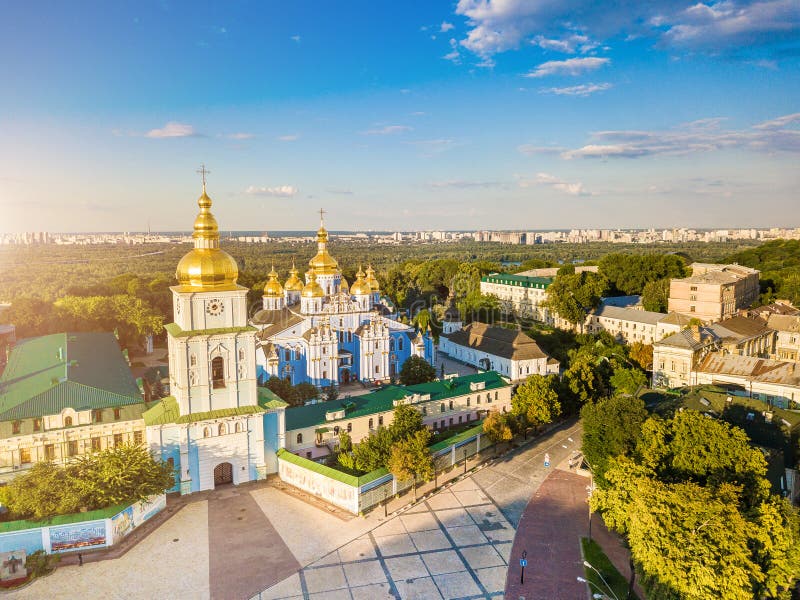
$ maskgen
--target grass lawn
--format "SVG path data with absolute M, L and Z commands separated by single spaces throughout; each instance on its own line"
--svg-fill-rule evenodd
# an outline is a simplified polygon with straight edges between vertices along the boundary
M 584 558 L 602 575 L 602 580 L 596 571 L 588 567 L 584 567 L 585 577 L 590 583 L 589 587 L 592 594 L 599 592 L 612 599 L 616 596 L 619 600 L 625 600 L 628 596 L 628 580 L 620 574 L 596 542 L 587 538 L 581 539 Z M 639 598 L 633 593 L 630 598 L 635 599 Z M 609 592 L 609 585 L 613 594 Z

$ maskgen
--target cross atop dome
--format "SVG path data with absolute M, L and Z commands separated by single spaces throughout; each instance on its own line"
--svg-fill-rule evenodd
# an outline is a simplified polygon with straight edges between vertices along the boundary
M 196 171 L 199 174 L 201 174 L 203 189 L 205 192 L 206 184 L 206 175 L 210 173 L 210 171 L 206 169 L 204 163 L 201 163 L 201 168 Z
M 320 214 L 320 226 L 322 227 L 324 223 L 324 215 L 327 211 L 323 210 L 325 209 L 320 208 L 319 212 Z

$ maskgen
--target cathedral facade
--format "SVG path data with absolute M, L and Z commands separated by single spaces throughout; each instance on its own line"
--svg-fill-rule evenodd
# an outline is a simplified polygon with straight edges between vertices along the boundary
M 273 375 L 295 384 L 306 382 L 319 387 L 356 382 L 386 382 L 397 378 L 404 362 L 411 356 L 421 356 L 433 365 L 435 360 L 433 339 L 429 332 L 423 333 L 399 321 L 390 301 L 381 295 L 379 284 L 371 265 L 365 271 L 360 267 L 351 286 L 342 275 L 338 263 L 328 251 L 328 233 L 321 221 L 317 236 L 317 253 L 310 261 L 304 280 L 300 279 L 298 270 L 293 266 L 284 285 L 278 281 L 278 274 L 273 268 L 264 289 L 263 308 L 252 317 L 251 324 L 258 329 L 258 377 L 262 382 Z

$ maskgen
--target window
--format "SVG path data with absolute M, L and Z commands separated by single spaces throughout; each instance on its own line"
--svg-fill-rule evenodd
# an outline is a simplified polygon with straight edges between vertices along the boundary
M 102 410 L 98 409 L 99 410 L 93 410 L 92 413 L 92 418 L 94 422 L 98 423 L 103 421 L 103 414 Z
M 693 306 L 690 306 L 690 312 L 694 312 L 696 311 L 695 308 L 697 307 Z
M 206 427 L 203 430 L 203 436 L 204 438 L 208 438 L 211 437 L 211 432 L 210 428 Z
M 36 433 L 42 429 L 42 419 L 40 418 L 35 418 L 33 422 L 33 429 Z
M 215 389 L 224 388 L 225 386 L 224 359 L 219 356 L 212 359 L 211 365 L 212 375 L 212 387 Z
M 322 353 L 326 355 L 327 353 L 327 347 L 323 347 L 322 349 Z
M 381 426 L 382 426 L 384 422 L 383 415 L 379 415 L 378 425 Z
M 347 425 L 347 431 L 348 433 L 352 432 L 352 424 L 350 421 Z
M 377 365 L 375 367 L 375 373 L 378 374 L 380 373 L 380 367 L 381 366 Z
M 327 379 L 327 371 L 325 371 L 327 370 L 323 371 L 322 376 L 323 379 Z
M 379 343 L 377 340 L 374 344 L 374 349 L 377 350 L 379 349 Z
M 123 434 L 114 434 L 113 438 L 114 446 L 115 448 L 122 445 L 123 443 Z
M 422 415 L 425 416 L 427 415 L 427 408 L 428 407 L 424 406 L 422 408 Z
M 454 406 L 454 404 L 453 400 L 450 400 L 449 403 L 449 409 L 452 410 L 453 410 Z
M 402 351 L 403 349 L 403 340 L 402 338 L 398 338 L 397 343 L 397 347 L 398 351 Z
M 392 338 L 390 340 L 390 351 L 395 351 L 395 340 L 396 339 Z
M 339 426 L 335 426 L 333 429 L 334 436 L 338 436 L 339 434 L 340 428 Z
M 64 420 L 64 427 L 71 427 L 73 424 L 73 420 L 71 416 L 67 416 Z
M 21 421 L 14 421 L 12 424 L 12 434 L 19 434 L 21 431 Z
M 193 367 L 197 366 L 197 358 L 195 354 L 191 354 L 190 357 L 190 366 Z
M 491 395 L 490 393 L 487 393 L 486 397 L 487 403 L 491 403 L 492 402 Z
M 31 461 L 30 449 L 28 448 L 24 448 L 20 449 L 20 463 L 23 464 L 30 463 Z
M 174 470 L 175 467 L 174 466 L 175 460 L 174 462 L 174 457 L 169 457 L 166 462 L 169 467 Z
M 374 421 L 371 417 L 368 422 L 368 427 L 370 430 L 373 429 Z
M 445 420 L 441 420 L 440 423 L 440 428 L 443 429 L 446 427 L 446 423 Z
M 303 438 L 302 433 L 298 433 L 296 436 L 296 442 L 297 444 L 301 444 L 303 442 Z
M 119 420 L 121 416 L 121 409 L 117 408 L 115 408 L 114 411 L 114 418 L 115 420 Z
M 239 361 L 244 361 L 245 359 L 245 352 L 244 348 L 240 348 L 239 351 L 238 355 L 239 357 Z
M 218 427 L 218 435 L 223 435 L 227 434 L 227 428 L 225 424 L 221 423 Z
M 92 451 L 100 451 L 101 449 L 101 441 L 100 437 L 91 437 L 91 447 Z
M 496 400 L 498 400 L 498 393 L 499 392 L 495 391 L 494 398 Z
M 697 300 L 697 296 L 695 294 L 691 294 L 689 299 L 691 300 L 689 301 L 695 301 Z
M 78 442 L 75 440 L 70 440 L 67 444 L 67 450 L 68 456 L 72 457 L 77 455 L 78 451 Z
M 696 286 L 690 286 L 690 291 L 697 291 L 698 289 L 698 287 Z
M 51 461 L 55 459 L 55 448 L 54 444 L 47 444 L 44 446 L 45 460 Z
M 462 422 L 462 417 L 460 414 L 458 417 L 458 423 L 461 424 Z
M 440 405 L 440 412 L 445 412 L 445 405 L 446 404 L 442 403 Z
M 476 397 L 476 404 L 481 404 L 481 398 L 479 393 Z
M 235 427 L 235 433 L 239 433 L 242 432 L 242 425 L 240 422 L 236 422 Z
M 452 427 L 454 423 L 454 419 L 455 418 L 451 417 L 449 419 L 449 426 L 451 426 Z
M 133 432 L 134 440 L 134 444 L 139 445 L 143 444 L 143 432 L 140 430 L 138 430 Z
M 285 361 L 290 361 L 291 359 L 291 351 L 287 349 L 284 352 L 285 357 Z

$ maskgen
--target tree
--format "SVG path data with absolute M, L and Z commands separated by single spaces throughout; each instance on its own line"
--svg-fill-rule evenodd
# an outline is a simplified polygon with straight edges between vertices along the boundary
M 332 402 L 339 398 L 339 389 L 335 384 L 331 384 L 323 388 L 322 393 L 322 397 L 323 401 L 328 402 Z
M 642 371 L 636 368 L 617 367 L 614 371 L 610 379 L 611 384 L 617 394 L 633 395 L 641 388 L 647 385 L 647 377 Z
M 557 378 L 553 376 L 532 375 L 522 384 L 517 388 L 516 393 L 512 400 L 512 414 L 537 429 L 541 425 L 549 423 L 561 414 L 561 406 L 557 390 Z
M 665 278 L 648 282 L 644 287 L 641 295 L 641 299 L 644 310 L 656 312 L 667 312 L 668 308 L 668 303 L 671 278 Z
M 606 293 L 608 286 L 607 280 L 600 274 L 588 272 L 572 274 L 561 274 L 557 276 L 548 288 L 547 293 L 548 297 L 544 305 L 553 311 L 561 318 L 575 325 L 582 324 L 588 312 L 598 306 L 602 296 Z
M 400 481 L 411 479 L 415 502 L 417 481 L 421 479 L 426 480 L 433 476 L 434 470 L 433 460 L 428 447 L 430 439 L 430 432 L 426 429 L 421 429 L 408 438 L 395 443 L 392 447 L 387 466 L 390 472 Z
M 653 358 L 653 346 L 649 344 L 645 344 L 637 341 L 630 345 L 629 350 L 630 359 L 638 364 L 644 371 L 652 370 Z
M 583 406 L 580 413 L 583 425 L 582 452 L 586 460 L 591 466 L 596 477 L 602 482 L 610 458 L 621 456 L 633 456 L 641 433 L 641 426 L 649 416 L 642 399 L 631 396 L 616 396 L 588 403 Z
M 339 436 L 339 453 L 347 453 L 351 451 L 353 446 L 352 441 L 350 434 L 346 431 L 340 431 Z
M 422 420 L 422 415 L 413 406 L 406 404 L 402 404 L 395 407 L 392 422 L 389 427 L 389 431 L 393 441 L 397 441 L 405 439 L 411 436 L 424 427 Z
M 124 444 L 119 446 L 88 455 L 79 457 L 73 468 L 75 476 L 79 479 L 93 508 L 99 508 L 116 504 L 129 503 L 144 500 L 153 495 L 160 494 L 174 486 L 174 470 L 168 463 L 154 458 L 147 448 L 138 444 Z
M 634 254 L 612 253 L 602 257 L 599 262 L 599 270 L 609 281 L 612 295 L 641 295 L 647 284 L 654 281 L 686 276 L 686 267 L 682 258 L 673 254 L 646 254 L 642 255 Z
M 597 357 L 587 353 L 573 353 L 569 367 L 564 371 L 563 381 L 580 405 L 591 401 L 595 401 L 607 394 L 608 389 L 602 376 Z
M 483 422 L 483 432 L 495 446 L 495 454 L 497 454 L 497 450 L 500 443 L 505 442 L 510 442 L 513 437 L 512 431 L 509 425 L 507 416 L 497 411 L 491 411 L 486 417 Z
M 372 434 L 365 438 L 359 443 L 353 447 L 352 453 L 355 466 L 358 470 L 365 472 L 369 472 L 386 466 L 390 455 L 392 446 L 395 441 L 387 428 L 381 426 Z
M 421 309 L 415 316 L 413 320 L 414 325 L 421 331 L 425 331 L 427 328 L 431 320 L 431 316 L 428 309 Z
M 415 355 L 408 358 L 404 363 L 400 371 L 399 379 L 402 385 L 411 385 L 433 381 L 436 376 L 435 368 L 427 362 L 424 358 Z
M 50 462 L 40 462 L 34 464 L 32 468 L 11 480 L 8 485 L 0 488 L 0 500 L 8 509 L 13 518 L 39 520 L 48 519 L 58 515 L 76 513 L 87 503 L 86 495 L 76 479 L 64 468 Z
M 294 386 L 296 395 L 299 401 L 303 404 L 309 400 L 315 399 L 319 397 L 319 390 L 313 384 L 306 382 L 302 382 Z

